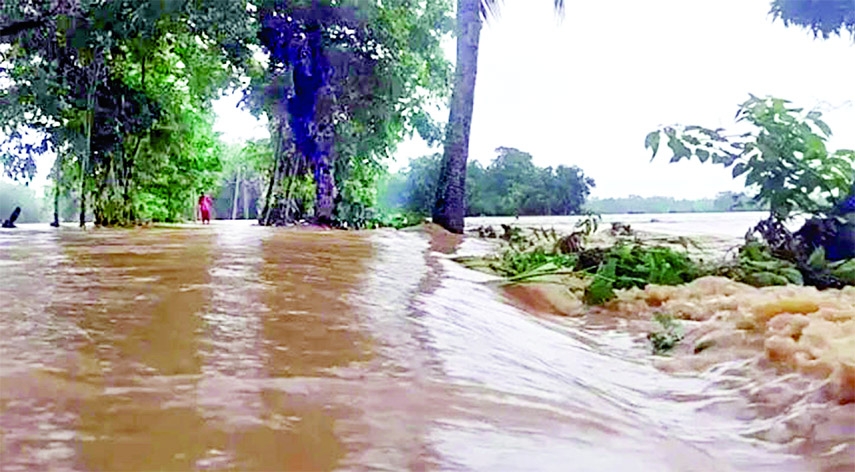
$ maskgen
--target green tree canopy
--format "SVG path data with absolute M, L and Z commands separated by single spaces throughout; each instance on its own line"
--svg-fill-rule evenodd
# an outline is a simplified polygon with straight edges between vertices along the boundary
M 498 156 L 485 168 L 477 161 L 470 162 L 467 169 L 467 216 L 533 215 L 568 215 L 580 213 L 595 182 L 576 166 L 538 167 L 533 163 L 531 155 L 514 148 L 501 147 L 496 150 Z M 404 181 L 399 199 L 407 210 L 423 214 L 430 214 L 438 182 L 438 171 L 441 161 L 441 155 L 435 154 L 411 160 L 399 179 Z
M 216 136 L 212 133 L 211 101 L 223 88 L 234 82 L 250 56 L 243 46 L 254 37 L 254 29 L 247 17 L 247 2 L 240 0 L 222 1 L 215 10 L 201 2 L 177 0 L 173 2 L 120 0 L 44 2 L 4 2 L 2 9 L 2 30 L 8 43 L 3 46 L 4 82 L 0 92 L 0 124 L 10 152 L 0 154 L 5 171 L 12 177 L 28 180 L 35 170 L 33 155 L 55 150 L 60 161 L 52 175 L 57 179 L 79 178 L 80 220 L 83 225 L 87 198 L 91 196 L 96 222 L 107 224 L 131 222 L 141 218 L 174 220 L 187 210 L 189 195 L 211 184 L 218 168 Z M 21 139 L 27 130 L 36 131 L 42 140 L 34 146 Z M 70 173 L 69 163 L 80 170 Z
M 270 178 L 267 199 L 288 200 L 293 182 L 307 178 L 317 187 L 317 201 L 344 220 L 376 204 L 376 183 L 397 143 L 413 131 L 435 140 L 441 128 L 429 118 L 425 108 L 447 96 L 450 69 L 440 47 L 441 38 L 450 32 L 451 0 L 424 2 L 393 0 L 381 2 L 343 1 L 226 0 L 215 2 L 188 0 L 80 0 L 46 1 L 4 2 L 0 10 L 0 34 L 6 43 L 0 46 L 0 123 L 5 141 L 0 156 L 5 172 L 16 179 L 30 180 L 35 169 L 33 156 L 54 150 L 60 159 L 53 172 L 57 197 L 75 184 L 83 222 L 89 197 L 98 223 L 112 224 L 142 220 L 173 220 L 188 216 L 197 192 L 211 190 L 221 179 L 221 146 L 212 127 L 211 101 L 227 88 L 245 88 L 245 74 L 251 76 L 246 102 L 256 114 L 270 117 L 272 135 L 265 172 Z M 252 57 L 262 50 L 270 60 L 257 62 Z M 321 87 L 306 85 L 320 78 Z
M 303 176 L 311 175 L 316 184 L 315 215 L 352 223 L 364 219 L 366 211 L 377 203 L 376 185 L 383 172 L 383 161 L 390 156 L 399 142 L 416 131 L 431 140 L 438 132 L 425 110 L 432 102 L 445 96 L 450 72 L 440 46 L 441 38 L 450 32 L 450 4 L 448 0 L 418 3 L 406 0 L 371 3 L 354 1 L 336 2 L 283 2 L 270 0 L 259 3 L 260 43 L 271 58 L 266 68 L 256 70 L 246 100 L 256 114 L 266 113 L 271 120 L 276 151 L 267 192 L 272 205 L 262 219 L 268 223 L 286 222 L 302 216 L 289 210 L 296 207 L 290 185 Z

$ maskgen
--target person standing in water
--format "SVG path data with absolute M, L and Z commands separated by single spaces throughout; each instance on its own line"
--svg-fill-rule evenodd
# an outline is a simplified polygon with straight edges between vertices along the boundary
M 211 212 L 213 205 L 212 199 L 206 194 L 201 194 L 198 201 L 198 212 L 203 224 L 210 224 Z

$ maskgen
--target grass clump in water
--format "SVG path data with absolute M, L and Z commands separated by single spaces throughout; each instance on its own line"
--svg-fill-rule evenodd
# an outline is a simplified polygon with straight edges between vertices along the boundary
M 500 274 L 510 278 L 515 278 L 529 274 L 549 272 L 555 271 L 560 269 L 575 268 L 578 258 L 574 255 L 550 253 L 542 249 L 537 249 L 527 252 L 520 252 L 512 249 L 504 252 L 499 259 L 493 262 L 490 267 Z
M 700 265 L 689 258 L 687 254 L 662 246 L 649 246 L 639 242 L 621 242 L 610 247 L 586 249 L 571 253 L 560 251 L 558 243 L 553 247 L 536 246 L 521 250 L 512 245 L 499 255 L 489 259 L 486 266 L 493 272 L 507 278 L 509 282 L 524 282 L 548 275 L 571 275 L 591 280 L 585 292 L 584 301 L 590 305 L 601 305 L 615 298 L 617 290 L 635 287 L 644 288 L 647 284 L 676 285 L 689 282 L 704 274 Z
M 507 248 L 499 255 L 485 259 L 486 264 L 475 264 L 473 260 L 460 261 L 473 268 L 487 268 L 491 271 L 506 278 L 508 282 L 523 282 L 549 275 L 570 275 L 590 280 L 583 297 L 588 305 L 601 305 L 615 298 L 617 289 L 644 288 L 647 284 L 676 285 L 689 282 L 704 274 L 700 265 L 689 258 L 687 254 L 668 247 L 648 245 L 636 239 L 629 241 L 620 239 L 610 247 L 588 248 L 584 247 L 599 225 L 599 216 L 590 215 L 576 224 L 576 231 L 566 236 L 560 236 L 553 230 L 535 229 L 529 234 L 525 234 L 522 229 L 502 224 L 503 234 L 498 233 L 490 227 L 476 229 L 480 237 L 501 239 L 507 242 Z M 621 235 L 632 236 L 632 230 L 626 225 L 617 225 Z M 617 233 L 613 224 L 612 234 Z
M 660 355 L 668 352 L 674 348 L 683 338 L 683 330 L 681 325 L 671 314 L 657 313 L 653 315 L 654 321 L 659 324 L 659 329 L 653 331 L 648 334 L 647 339 L 651 342 L 654 354 Z
M 771 286 L 792 284 L 803 285 L 804 281 L 802 274 L 795 263 L 773 256 L 767 246 L 759 242 L 748 242 L 740 247 L 736 258 L 712 270 L 712 274 L 726 277 L 736 281 L 757 287 Z
M 657 246 L 649 246 L 637 242 L 633 243 L 619 243 L 606 249 L 591 249 L 580 252 L 576 270 L 589 272 L 595 270 L 593 275 L 594 279 L 585 292 L 585 302 L 592 305 L 600 305 L 614 298 L 616 289 L 643 288 L 648 284 L 669 285 L 677 285 L 689 282 L 702 275 L 703 271 L 699 264 L 691 260 L 688 255 L 667 247 Z

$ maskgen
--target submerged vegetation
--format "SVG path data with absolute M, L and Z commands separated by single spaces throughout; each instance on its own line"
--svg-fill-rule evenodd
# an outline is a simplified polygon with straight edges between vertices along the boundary
M 646 338 L 651 342 L 654 354 L 663 354 L 673 349 L 683 338 L 683 329 L 679 322 L 671 315 L 660 313 L 655 313 L 652 318 L 660 326 L 655 330 L 650 332 Z

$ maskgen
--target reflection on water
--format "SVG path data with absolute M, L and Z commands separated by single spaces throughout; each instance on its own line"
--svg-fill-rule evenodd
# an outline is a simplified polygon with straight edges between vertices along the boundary
M 464 270 L 450 261 L 450 255 L 486 250 L 482 242 L 419 231 L 336 232 L 269 229 L 231 222 L 200 228 L 79 231 L 26 225 L 0 234 L 0 464 L 3 470 L 330 470 L 335 469 L 450 470 L 850 470 L 855 465 L 852 417 L 847 409 L 820 431 L 793 427 L 799 436 L 785 443 L 756 435 L 775 420 L 785 425 L 817 419 L 802 413 L 823 406 L 811 397 L 812 404 L 769 415 L 767 395 L 750 393 L 773 388 L 739 370 L 763 368 L 734 362 L 677 376 L 657 367 L 637 335 L 563 318 L 534 316 L 510 306 L 484 281 L 490 277 Z M 788 384 L 812 388 L 809 380 L 797 379 Z

